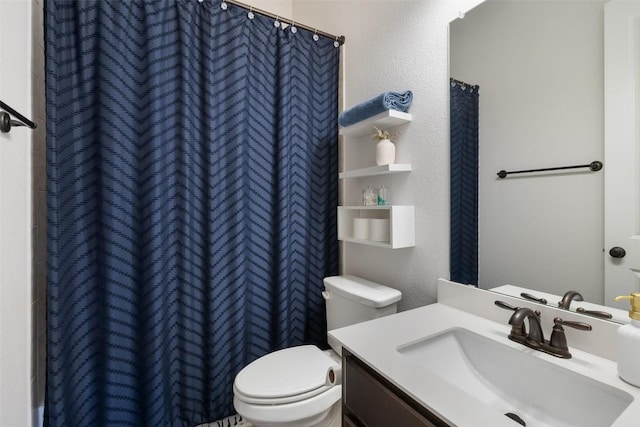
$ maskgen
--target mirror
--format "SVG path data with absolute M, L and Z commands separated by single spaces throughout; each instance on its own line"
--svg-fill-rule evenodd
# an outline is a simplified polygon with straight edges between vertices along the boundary
M 450 77 L 479 87 L 480 101 L 479 118 L 478 247 L 479 287 L 489 289 L 509 285 L 525 288 L 532 295 L 553 295 L 548 304 L 557 304 L 567 290 L 577 290 L 588 302 L 600 305 L 613 305 L 604 299 L 604 173 L 586 168 L 513 175 L 501 180 L 497 175 L 499 170 L 513 171 L 579 165 L 604 160 L 604 0 L 567 1 L 503 0 L 487 0 L 450 24 Z M 626 311 L 618 310 L 625 315 L 618 320 L 626 321 Z M 574 302 L 571 309 L 581 306 Z M 496 290 L 512 293 L 502 288 Z

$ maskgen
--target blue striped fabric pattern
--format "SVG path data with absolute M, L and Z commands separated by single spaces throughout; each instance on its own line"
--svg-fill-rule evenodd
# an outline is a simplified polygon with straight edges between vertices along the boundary
M 413 96 L 412 91 L 398 92 L 386 91 L 372 98 L 362 102 L 340 113 L 338 117 L 338 122 L 341 126 L 346 127 L 381 113 L 390 109 L 403 112 L 407 112 L 413 100 Z
M 232 384 L 236 373 L 247 364 L 270 351 L 304 343 L 327 345 L 322 278 L 338 273 L 338 246 L 336 238 L 338 74 L 339 51 L 329 39 L 312 40 L 312 33 L 300 29 L 294 34 L 274 27 L 272 19 L 257 15 L 250 21 L 245 10 L 232 5 L 222 11 L 219 1 L 175 0 L 49 0 L 45 3 L 48 191 L 48 364 L 45 419 L 48 426 L 192 426 L 232 415 Z
M 450 91 L 450 271 L 450 279 L 460 283 L 478 285 L 478 182 L 479 160 L 479 95 L 478 86 L 452 84 Z

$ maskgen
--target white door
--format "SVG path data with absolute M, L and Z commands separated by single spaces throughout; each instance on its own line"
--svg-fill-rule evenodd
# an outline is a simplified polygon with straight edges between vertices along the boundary
M 605 4 L 605 43 L 604 47 L 605 63 L 605 150 L 604 158 L 605 196 L 605 230 L 604 243 L 605 289 L 604 304 L 628 310 L 629 302 L 614 303 L 613 299 L 619 295 L 627 295 L 632 292 L 640 292 L 640 20 L 640 0 L 613 0 Z

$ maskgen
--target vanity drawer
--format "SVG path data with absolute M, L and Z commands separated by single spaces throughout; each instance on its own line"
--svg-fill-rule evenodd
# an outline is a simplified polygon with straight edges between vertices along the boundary
M 400 426 L 407 427 L 448 427 L 449 425 L 441 420 L 436 416 L 381 376 L 360 360 L 343 348 L 343 426 L 374 427 Z

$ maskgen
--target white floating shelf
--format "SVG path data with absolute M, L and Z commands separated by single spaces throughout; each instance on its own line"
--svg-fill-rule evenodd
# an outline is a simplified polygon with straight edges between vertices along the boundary
M 398 209 L 399 208 L 406 207 L 408 206 L 390 205 L 373 205 L 369 206 L 361 205 L 354 205 L 352 206 L 338 206 L 339 209 L 347 210 L 368 211 L 368 210 L 375 211 L 389 211 L 394 208 Z
M 371 117 L 347 127 L 344 127 L 339 130 L 339 135 L 352 136 L 358 136 L 373 135 L 374 132 L 373 127 L 388 129 L 406 123 L 411 122 L 412 118 L 411 114 L 393 110 L 387 110 L 387 111 Z
M 337 211 L 338 215 L 338 240 L 367 245 L 393 249 L 411 247 L 415 247 L 415 210 L 413 206 L 388 205 L 390 206 L 339 206 Z M 389 238 L 384 241 L 373 241 L 365 239 L 358 239 L 354 238 L 354 228 L 353 224 L 355 218 L 384 219 L 389 219 Z
M 389 242 L 377 242 L 366 240 L 361 239 L 349 238 L 348 237 L 346 238 L 338 239 L 347 242 L 355 243 L 364 245 L 380 247 L 383 248 L 394 249 Z
M 369 167 L 365 168 L 341 172 L 339 174 L 339 179 L 348 178 L 355 178 L 399 173 L 405 173 L 411 171 L 411 164 L 388 164 L 386 165 Z

